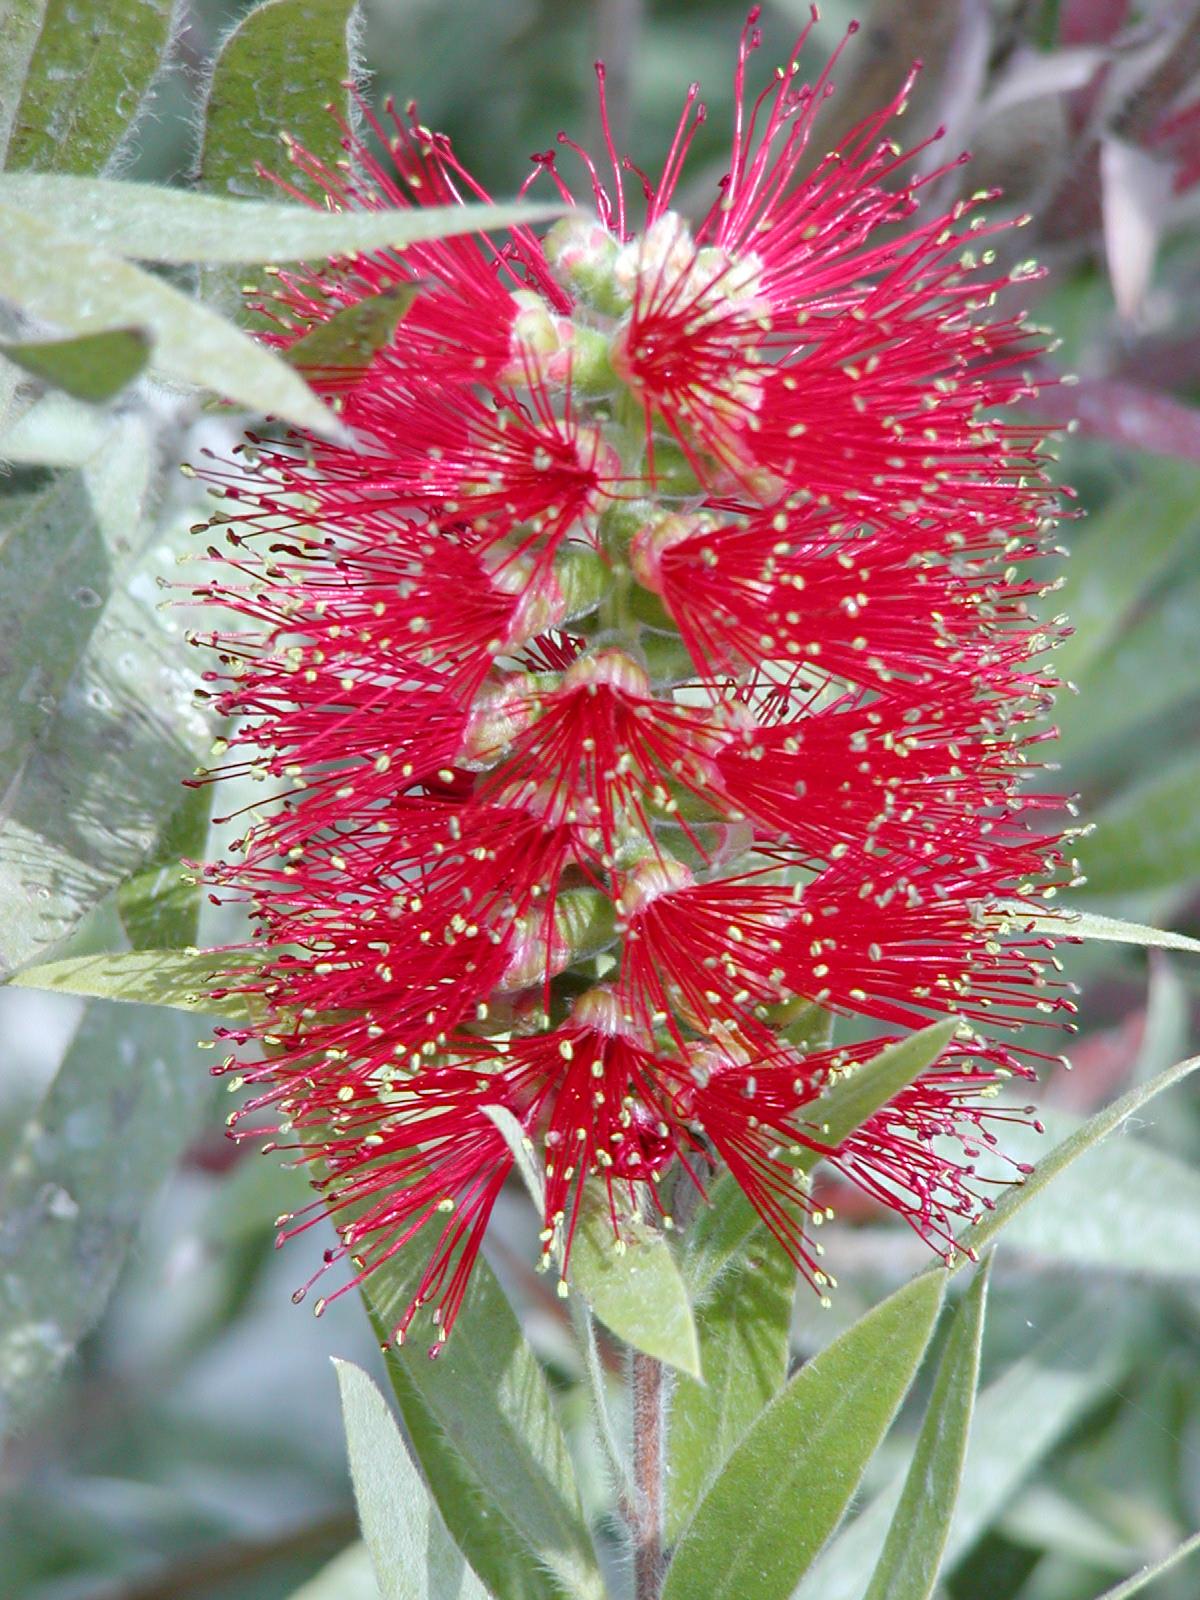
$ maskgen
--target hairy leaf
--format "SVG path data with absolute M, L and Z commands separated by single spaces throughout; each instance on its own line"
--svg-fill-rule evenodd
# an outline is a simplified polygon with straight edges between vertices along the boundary
M 44 203 L 56 224 L 0 201 L 0 228 L 6 236 L 6 249 L 0 256 L 0 294 L 34 317 L 42 318 L 75 335 L 123 328 L 136 321 L 154 340 L 154 367 L 165 376 L 212 390 L 222 398 L 320 432 L 341 437 L 341 425 L 284 361 L 212 312 L 150 274 L 91 243 L 80 242 L 56 231 L 60 220 L 48 195 Z M 86 297 L 78 291 L 84 281 L 89 285 Z
M 106 166 L 138 111 L 163 58 L 171 33 L 173 0 L 48 0 L 40 33 L 28 67 L 8 149 L 8 166 L 12 169 L 56 170 L 84 174 L 99 172 Z
M 1038 1164 L 1021 1185 L 1010 1188 L 992 1211 L 986 1214 L 975 1227 L 959 1235 L 960 1254 L 956 1266 L 961 1266 L 969 1257 L 965 1252 L 970 1248 L 976 1253 L 991 1243 L 1020 1211 L 1030 1204 L 1055 1177 L 1163 1091 L 1172 1087 L 1200 1067 L 1200 1056 L 1195 1056 L 1174 1065 L 1147 1082 L 1137 1085 L 1117 1100 L 1093 1116 Z
M 55 232 L 75 247 L 89 246 L 127 259 L 177 264 L 286 262 L 389 249 L 441 238 L 505 228 L 560 216 L 567 208 L 561 204 L 459 205 L 332 212 L 291 204 L 225 198 L 142 183 L 52 175 L 0 174 L 0 208 L 52 217 Z
M 628 1344 L 698 1380 L 701 1376 L 701 1358 L 697 1333 L 685 1285 L 663 1233 L 632 1218 L 621 1219 L 624 1249 L 618 1247 L 606 1205 L 588 1206 L 573 1241 L 569 1270 L 570 1282 L 582 1292 L 597 1317 Z
M 700 1357 L 696 1329 L 684 1282 L 664 1236 L 633 1216 L 621 1218 L 621 1241 L 615 1237 L 607 1199 L 589 1193 L 572 1243 L 568 1283 L 582 1293 L 598 1318 L 629 1345 L 699 1379 Z M 540 1218 L 545 1212 L 544 1180 L 532 1157 L 532 1147 L 516 1117 L 502 1105 L 483 1108 L 504 1137 Z
M 0 1198 L 0 1432 L 17 1425 L 32 1412 L 79 1341 L 99 1319 L 149 1201 L 198 1127 L 213 1088 L 196 1049 L 199 1024 L 174 1013 L 148 1009 L 135 1014 L 97 1005 L 87 1011 L 46 1096 L 24 1131 Z
M 782 1387 L 787 1377 L 789 1328 L 796 1280 L 795 1266 L 764 1229 L 761 1238 L 751 1245 L 746 1259 L 721 1276 L 714 1292 L 697 1315 L 703 1383 L 680 1375 L 672 1386 L 668 1427 L 667 1536 L 673 1542 L 689 1519 L 701 1497 L 761 1411 Z
M 909 1386 L 930 1337 L 941 1303 L 943 1278 L 923 1275 L 892 1295 L 806 1365 L 759 1417 L 698 1507 L 677 1548 L 663 1589 L 663 1600 L 738 1600 L 752 1592 L 757 1600 L 786 1600 L 840 1519 Z
M 518 1559 L 529 1576 L 526 1595 L 547 1595 L 547 1569 L 566 1592 L 598 1600 L 603 1592 L 566 1447 L 541 1370 L 496 1279 L 482 1260 L 476 1262 L 452 1340 L 435 1343 L 435 1361 L 413 1342 L 387 1351 L 388 1371 L 406 1421 L 415 1396 L 414 1411 L 437 1424 L 435 1430 L 426 1427 L 417 1443 L 450 1460 L 432 1465 L 423 1453 L 421 1459 L 448 1527 L 484 1581 L 500 1590 L 489 1564 L 488 1546 L 500 1540 L 505 1563 Z M 363 1293 L 380 1334 L 387 1338 L 408 1305 L 423 1259 L 420 1238 L 376 1269 L 364 1282 Z M 470 1496 L 458 1492 L 465 1478 L 473 1486 Z
M 4 165 L 23 88 L 34 53 L 49 0 L 8 0 L 0 29 L 0 168 Z
M 1105 941 L 1144 947 L 1171 949 L 1200 954 L 1200 941 L 1178 933 L 1064 906 L 1059 914 L 1038 915 L 1014 904 L 1012 911 L 1012 924 L 1031 931 L 1042 931 L 1061 938 L 1066 937 Z
M 976 1404 L 964 1471 L 943 1560 L 951 1568 L 993 1523 L 1025 1479 L 1118 1378 L 1127 1359 L 1122 1319 L 1100 1320 L 1092 1304 L 1071 1314 L 1039 1339 L 1033 1348 L 980 1393 Z M 862 1600 L 901 1494 L 901 1480 L 898 1475 L 832 1543 L 797 1588 L 792 1600 Z
M 366 1373 L 351 1363 L 334 1359 L 340 1391 L 350 1467 L 360 1521 L 382 1600 L 487 1600 L 487 1591 L 456 1549 L 409 1455 L 398 1429 L 382 1397 Z
M 297 141 L 330 166 L 342 157 L 342 128 L 334 114 L 336 109 L 344 120 L 351 111 L 344 86 L 358 71 L 353 42 L 358 27 L 357 0 L 268 0 L 258 5 L 233 29 L 218 52 L 204 110 L 204 130 L 200 164 L 200 183 L 209 190 L 230 195 L 278 194 L 274 186 L 255 171 L 259 165 L 274 170 L 287 163 L 284 138 Z M 322 195 L 302 173 L 287 172 L 288 181 L 316 200 Z
M 131 943 L 137 950 L 154 949 L 173 950 L 194 944 L 198 933 L 201 893 L 196 874 L 183 868 L 181 857 L 195 861 L 203 858 L 212 798 L 212 788 L 206 785 L 184 790 L 178 805 L 165 821 L 149 864 L 119 887 L 116 908 Z
M 129 327 L 68 339 L 0 344 L 0 352 L 23 369 L 79 399 L 96 402 L 111 399 L 144 370 L 150 358 L 151 340 L 141 328 Z
M 228 959 L 219 951 L 187 949 L 173 950 L 150 949 L 75 957 L 21 970 L 8 980 L 16 986 L 128 1002 L 156 1004 L 187 1012 L 244 1017 L 248 1015 L 245 998 L 236 994 L 214 1000 L 209 993 L 215 974 Z
M 930 1399 L 897 1509 L 864 1600 L 928 1600 L 936 1583 L 963 1472 L 978 1377 L 988 1273 L 986 1264 L 954 1312 Z

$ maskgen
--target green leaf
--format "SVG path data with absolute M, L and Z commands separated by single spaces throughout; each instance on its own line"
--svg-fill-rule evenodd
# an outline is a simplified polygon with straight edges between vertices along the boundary
M 84 174 L 101 171 L 114 154 L 129 124 L 134 120 L 166 50 L 171 32 L 173 0 L 49 0 L 38 40 L 31 57 L 8 149 L 8 166 L 12 169 L 52 169 Z
M 1105 1592 L 1098 1600 L 1130 1600 L 1158 1578 L 1165 1575 L 1190 1556 L 1200 1553 L 1200 1531 L 1190 1537 L 1164 1558 L 1143 1569 L 1115 1587 Z
M 249 1015 L 244 996 L 231 994 L 215 1001 L 207 992 L 229 957 L 219 950 L 168 950 L 158 949 L 80 956 L 21 970 L 7 980 L 15 986 L 127 1002 L 148 1003 L 186 1012 L 241 1017 Z
M 808 1119 L 823 1130 L 821 1137 L 832 1150 L 934 1063 L 956 1032 L 957 1021 L 948 1017 L 887 1048 L 874 1057 L 850 1069 L 830 1085 L 810 1109 Z M 683 1264 L 684 1283 L 693 1303 L 701 1304 L 723 1272 L 737 1256 L 758 1224 L 758 1215 L 732 1179 L 725 1174 L 712 1185 L 710 1205 L 698 1216 L 690 1232 Z M 819 1152 L 807 1151 L 796 1158 L 795 1165 L 802 1172 L 812 1171 L 823 1157 Z
M 0 168 L 4 164 L 23 87 L 38 41 L 48 0 L 7 0 L 0 29 Z
M 1029 1354 L 1018 1360 L 978 1396 L 963 1475 L 943 1563 L 951 1568 L 994 1522 L 1024 1480 L 1120 1377 L 1128 1358 L 1121 1316 L 1105 1322 L 1091 1304 L 1077 1311 L 1046 1333 Z M 791 1600 L 862 1600 L 900 1497 L 901 1481 L 898 1474 L 889 1488 L 880 1493 L 832 1543 L 800 1584 Z M 1063 1364 L 1063 1351 L 1069 1351 L 1069 1363 Z
M 81 1338 L 98 1321 L 148 1203 L 195 1132 L 212 1094 L 211 1079 L 196 1048 L 198 1028 L 186 1018 L 151 1010 L 132 1017 L 98 1007 L 87 1011 L 44 1101 L 22 1134 L 0 1201 L 0 1433 L 28 1418 Z
M 151 339 L 141 328 L 125 327 L 70 339 L 0 344 L 0 352 L 26 371 L 82 400 L 96 402 L 108 401 L 141 374 L 150 359 Z
M 632 1217 L 620 1219 L 626 1248 L 618 1248 L 606 1204 L 587 1202 L 572 1245 L 569 1272 L 570 1282 L 583 1293 L 597 1318 L 629 1345 L 697 1379 L 701 1377 L 699 1341 L 685 1285 L 663 1233 Z
M 790 1322 L 796 1279 L 794 1264 L 764 1229 L 745 1260 L 724 1274 L 697 1317 L 704 1384 L 681 1375 L 675 1382 L 670 1396 L 666 1530 L 669 1543 L 674 1541 L 687 1523 L 701 1497 L 761 1411 L 783 1386 L 787 1376 Z
M 1200 1172 L 1141 1139 L 1126 1134 L 1089 1148 L 1058 1175 L 1052 1188 L 1010 1220 L 1005 1235 L 1006 1249 L 1028 1253 L 1040 1264 L 1050 1263 L 1173 1280 L 1200 1277 Z M 1041 1142 L 1032 1130 L 1013 1127 L 1005 1138 L 1005 1147 L 1012 1156 L 1036 1160 Z M 1078 1119 L 1047 1113 L 1044 1119 L 1050 1137 L 1064 1143 L 1079 1132 Z M 1170 1205 L 1163 1206 L 1163 1196 L 1170 1196 Z
M 389 1376 L 440 1510 L 451 1533 L 485 1583 L 509 1600 L 544 1600 L 561 1590 L 586 1600 L 600 1600 L 604 1592 L 581 1508 L 574 1473 L 543 1374 L 503 1293 L 485 1261 L 477 1259 L 452 1339 L 438 1346 L 435 1361 L 411 1343 L 386 1351 Z M 368 1276 L 362 1290 L 381 1338 L 387 1337 L 407 1308 L 425 1260 L 419 1237 Z M 513 1566 L 521 1571 L 523 1588 L 512 1587 Z
M 284 199 L 282 190 L 258 170 L 274 171 L 324 209 L 324 191 L 291 158 L 294 140 L 335 171 L 344 158 L 342 124 L 351 124 L 357 112 L 346 86 L 359 75 L 354 46 L 362 18 L 354 0 L 268 0 L 254 8 L 227 37 L 215 61 L 203 111 L 204 127 L 200 164 L 200 187 L 216 195 Z M 231 268 L 214 267 L 201 272 L 201 296 L 251 328 L 264 326 L 242 292 L 241 275 Z
M 1123 737 L 1145 729 L 1148 724 L 1194 696 L 1200 676 L 1200 631 L 1195 624 L 1200 605 L 1200 580 L 1175 583 L 1160 602 L 1122 631 L 1118 639 L 1092 664 L 1079 695 L 1060 695 L 1054 709 L 1059 738 L 1055 759 L 1071 764 L 1071 771 L 1092 770 L 1098 754 Z M 1123 751 L 1119 742 L 1113 756 L 1120 761 Z
M 1089 893 L 1117 894 L 1172 887 L 1200 873 L 1200 756 L 1193 754 L 1120 794 L 1096 815 L 1094 833 L 1079 846 Z
M 1059 938 L 1078 938 L 1125 944 L 1142 947 L 1171 949 L 1200 954 L 1200 941 L 1179 933 L 1064 906 L 1059 914 L 1028 914 L 1023 907 L 1014 904 L 1012 908 L 1012 925 L 1031 931 L 1045 932 Z
M 6 688 L 0 713 L 0 793 L 8 790 L 29 758 L 31 747 L 44 737 L 57 710 L 60 697 L 75 670 L 99 621 L 100 607 L 110 591 L 111 560 L 81 473 L 69 473 L 40 482 L 30 477 L 31 489 L 0 498 L 0 635 L 4 640 L 3 672 Z
M 287 134 L 331 167 L 343 158 L 341 126 L 331 113 L 335 105 L 344 117 L 350 112 L 344 85 L 357 74 L 353 43 L 359 24 L 355 0 L 268 0 L 258 5 L 228 35 L 217 56 L 205 107 L 200 177 L 203 187 L 232 195 L 279 194 L 274 185 L 257 174 L 256 166 L 277 170 L 287 159 L 280 137 Z M 323 194 L 303 173 L 290 171 L 287 180 L 316 200 Z
M 1071 620 L 1072 634 L 1056 652 L 1055 666 L 1064 676 L 1085 685 L 1107 648 L 1124 635 L 1129 616 L 1200 531 L 1200 485 L 1193 463 L 1144 459 L 1139 481 L 1082 525 L 1082 536 L 1073 542 L 1060 601 Z M 1137 560 L 1129 559 L 1136 546 Z
M 813 1107 L 810 1119 L 821 1129 L 821 1138 L 834 1149 L 905 1089 L 923 1072 L 935 1062 L 954 1037 L 958 1026 L 957 1018 L 949 1017 L 934 1023 L 885 1049 L 862 1064 L 844 1069 L 843 1073 L 823 1094 Z M 821 1157 L 811 1153 L 800 1160 L 802 1170 L 810 1170 Z
M 299 1589 L 289 1595 L 289 1600 L 384 1600 L 375 1579 L 370 1553 L 362 1542 L 350 1546 L 329 1562 Z
M 117 909 L 124 928 L 134 949 L 174 949 L 193 945 L 198 933 L 201 892 L 196 876 L 183 868 L 181 858 L 203 859 L 213 790 L 208 784 L 185 790 L 179 804 L 166 820 L 149 865 L 121 885 L 117 892 Z
M 535 1559 L 527 1543 L 493 1499 L 490 1482 L 482 1482 L 459 1452 L 419 1390 L 393 1367 L 390 1373 L 408 1438 L 435 1501 L 456 1542 L 494 1594 L 506 1600 L 561 1600 L 563 1586 Z
M 10 630 L 13 674 L 3 699 L 22 731 L 19 745 L 8 739 L 6 755 L 16 763 L 7 778 L 0 828 L 0 973 L 29 964 L 72 932 L 84 915 L 151 855 L 166 820 L 184 797 L 179 775 L 193 769 L 212 743 L 210 725 L 192 697 L 199 675 L 192 667 L 176 609 L 159 609 L 156 590 L 188 535 L 186 521 L 148 540 L 141 530 L 153 477 L 144 430 L 130 418 L 109 431 L 110 448 L 61 489 L 63 517 L 44 515 L 30 530 L 28 600 L 38 594 L 38 529 L 52 537 L 71 528 L 68 510 L 91 522 L 87 545 L 104 580 L 91 586 L 85 568 L 50 562 L 56 546 L 42 549 L 43 566 L 60 568 L 43 601 L 48 620 L 38 633 L 36 615 L 28 631 Z M 10 542 L 0 559 L 1 582 L 22 620 L 20 572 Z M 72 669 L 64 684 L 58 652 L 69 653 Z
M 663 1591 L 663 1600 L 740 1600 L 752 1592 L 756 1600 L 785 1600 L 839 1521 L 909 1386 L 930 1337 L 941 1304 L 943 1277 L 928 1275 L 905 1285 L 809 1362 L 762 1413 L 701 1502 L 673 1557 Z
M 1174 1065 L 1147 1082 L 1137 1085 L 1116 1101 L 1093 1116 L 1038 1164 L 1022 1184 L 1008 1189 L 993 1211 L 986 1213 L 978 1225 L 958 1235 L 959 1255 L 955 1270 L 968 1259 L 967 1250 L 976 1254 L 989 1245 L 1026 1206 L 1060 1173 L 1163 1091 L 1170 1088 L 1200 1067 L 1200 1056 L 1195 1056 Z
M 375 353 L 392 343 L 397 329 L 418 291 L 412 287 L 398 287 L 371 296 L 343 308 L 294 342 L 286 351 L 286 359 L 304 373 L 358 370 L 368 366 Z
M 89 243 L 70 240 L 40 218 L 0 202 L 0 227 L 7 244 L 0 256 L 0 294 L 34 317 L 43 318 L 71 333 L 86 334 L 140 324 L 154 340 L 154 368 L 169 378 L 211 389 L 223 398 L 327 435 L 342 436 L 341 425 L 284 361 L 212 312 L 159 279 Z M 88 285 L 87 295 L 79 293 L 82 282 Z
M 1145 1025 L 1132 1076 L 1135 1081 L 1145 1081 L 1185 1054 L 1190 1034 L 1190 999 L 1187 988 L 1175 964 L 1165 957 L 1151 957 Z M 1189 1131 L 1185 1128 L 1171 1129 L 1183 1135 L 1184 1146 L 1190 1155 Z
M 124 414 L 119 417 L 68 397 L 64 392 L 51 389 L 35 400 L 26 384 L 11 406 L 7 419 L 0 428 L 0 460 L 18 465 L 76 467 L 97 463 L 101 454 L 124 425 L 135 424 L 145 440 L 143 459 L 150 457 L 149 430 L 143 417 Z M 8 372 L 24 384 L 25 373 L 0 357 L 0 376 Z
M 406 1449 L 398 1429 L 380 1393 L 365 1372 L 348 1362 L 335 1359 L 355 1498 L 366 1545 L 369 1549 L 382 1600 L 487 1600 L 487 1592 L 456 1549 Z
M 990 1260 L 981 1270 L 953 1314 L 934 1385 L 897 1510 L 864 1600 L 928 1600 L 934 1589 L 963 1472 L 977 1383 Z
M 231 199 L 140 183 L 56 175 L 0 174 L 0 208 L 53 218 L 54 231 L 75 246 L 88 246 L 127 259 L 173 264 L 218 263 L 282 263 L 404 247 L 436 239 L 507 228 L 561 216 L 568 208 L 561 204 L 456 205 L 333 212 L 293 204 Z M 146 321 L 135 309 L 133 320 Z

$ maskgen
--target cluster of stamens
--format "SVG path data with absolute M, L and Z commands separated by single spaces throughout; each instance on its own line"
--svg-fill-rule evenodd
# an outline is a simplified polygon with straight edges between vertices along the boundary
M 805 86 L 793 61 L 740 129 L 722 196 L 694 230 L 669 204 L 694 123 L 694 95 L 639 234 L 627 227 L 621 165 L 613 154 L 616 203 L 593 172 L 596 217 L 565 216 L 542 239 L 519 227 L 502 247 L 468 237 L 278 277 L 278 344 L 398 281 L 418 288 L 411 311 L 364 372 L 316 374 L 359 446 L 255 438 L 238 464 L 212 467 L 233 569 L 197 592 L 251 622 L 205 636 L 222 657 L 214 698 L 235 724 L 224 769 L 272 786 L 210 883 L 249 899 L 257 936 L 221 979 L 248 996 L 255 1022 L 228 1035 L 262 1057 L 224 1063 L 258 1091 L 233 1117 L 309 1164 L 359 1279 L 423 1233 L 400 1337 L 422 1304 L 446 1334 L 513 1153 L 492 1107 L 514 1117 L 542 1178 L 544 1261 L 564 1278 L 573 1236 L 594 1203 L 617 1241 L 634 1213 L 671 1221 L 672 1198 L 726 1163 L 805 1276 L 829 1287 L 810 1228 L 832 1214 L 804 1176 L 816 1152 L 951 1255 L 959 1228 L 991 1203 L 974 1158 L 996 1142 L 997 1087 L 1034 1058 L 1011 1038 L 1023 1022 L 1071 1009 L 1035 912 L 1072 869 L 1038 820 L 1051 801 L 1017 792 L 1054 682 L 1033 660 L 1058 632 L 1031 619 L 1052 512 L 1037 436 L 996 415 L 1031 389 L 1021 364 L 1035 347 L 1023 317 L 988 310 L 1013 279 L 965 243 L 987 229 L 967 202 L 912 223 L 926 178 L 899 179 L 900 153 L 879 132 L 898 102 L 799 175 L 827 77 Z M 342 171 L 293 154 L 337 206 L 432 204 L 478 192 L 443 141 L 413 119 L 392 118 L 384 164 L 353 140 Z M 958 1019 L 956 1040 L 902 1095 L 840 1145 L 828 1146 L 816 1101 L 888 1042 L 943 1015 Z M 878 1025 L 864 1042 L 834 1048 L 823 1023 L 853 1013 Z

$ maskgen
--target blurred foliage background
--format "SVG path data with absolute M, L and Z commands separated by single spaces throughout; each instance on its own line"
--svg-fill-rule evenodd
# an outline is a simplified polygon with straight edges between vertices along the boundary
M 195 1016 L 0 989 L 0 1383 L 10 1427 L 0 1472 L 0 1595 L 6 1600 L 270 1600 L 290 1594 L 356 1534 L 329 1354 L 378 1359 L 353 1295 L 316 1322 L 289 1299 L 321 1246 L 315 1235 L 277 1255 L 271 1219 L 300 1200 L 296 1176 L 225 1141 Z M 1060 456 L 1086 518 L 1063 523 L 1065 587 L 1053 598 L 1076 622 L 1061 665 L 1081 692 L 1062 697 L 1060 771 L 1035 780 L 1076 791 L 1095 831 L 1082 842 L 1086 908 L 1200 934 L 1200 6 L 1165 0 L 829 0 L 806 62 L 813 75 L 854 15 L 864 16 L 820 133 L 828 141 L 889 93 L 914 56 L 926 63 L 907 120 L 910 140 L 946 124 L 945 151 L 973 150 L 967 184 L 1005 188 L 999 210 L 1031 213 L 1016 247 L 1051 270 L 1022 294 L 1064 341 L 1044 366 L 1079 382 L 1045 391 L 1044 420 L 1079 419 Z M 14 620 L 0 753 L 0 880 L 7 961 L 196 938 L 196 906 L 181 896 L 169 930 L 144 918 L 147 884 L 205 846 L 206 812 L 177 787 L 210 736 L 189 702 L 195 675 L 178 613 L 156 607 L 199 512 L 176 461 L 233 439 L 229 424 L 150 390 L 104 413 L 8 386 L 7 493 L 0 515 L 0 617 Z M 1086 1161 L 1002 1246 L 994 1278 L 976 1430 L 941 1591 L 947 1600 L 1087 1600 L 1200 1525 L 1200 1115 L 1193 1091 L 1180 1090 Z M 607 56 L 620 141 L 651 171 L 666 149 L 688 81 L 700 79 L 709 108 L 682 201 L 699 203 L 723 168 L 740 7 L 725 0 L 365 0 L 361 40 L 367 97 L 414 98 L 497 199 L 509 196 L 561 127 L 596 141 L 593 58 Z M 1195 1047 L 1200 971 L 1193 959 L 1097 944 L 1067 954 L 1083 995 L 1071 1074 L 1052 1069 L 1043 1093 L 1052 1134 Z M 119 176 L 187 185 L 196 173 L 211 60 L 248 5 L 182 0 L 152 93 L 107 167 Z M 797 1300 L 792 1357 L 805 1358 L 921 1263 L 911 1238 L 839 1198 L 839 1295 L 832 1313 Z M 529 1218 L 515 1193 L 503 1210 L 493 1257 L 573 1418 L 584 1414 L 563 1308 L 527 1268 Z M 779 0 L 764 9 L 763 71 L 784 58 L 808 4 Z M 65 550 L 47 542 L 46 494 L 78 497 L 77 535 Z M 835 1559 L 805 1580 L 797 1600 L 859 1600 Z M 1196 1562 L 1147 1589 L 1153 1600 L 1195 1600 Z M 596 1463 L 581 1462 L 591 1512 L 606 1514 Z M 876 1461 L 866 1500 L 904 1448 L 895 1438 Z M 70 167 L 70 127 L 49 164 Z M 71 7 L 50 7 L 55 28 L 73 29 Z M 79 1182 L 69 1190 L 54 1175 L 66 1159 Z M 222 931 L 205 907 L 201 943 Z

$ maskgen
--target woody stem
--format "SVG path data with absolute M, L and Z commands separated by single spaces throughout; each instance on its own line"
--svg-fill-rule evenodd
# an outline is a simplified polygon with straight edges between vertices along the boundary
M 660 1600 L 664 1575 L 663 1518 L 666 1383 L 663 1365 L 654 1358 L 634 1350 L 631 1357 L 634 1498 L 632 1527 L 635 1589 L 636 1600 Z

